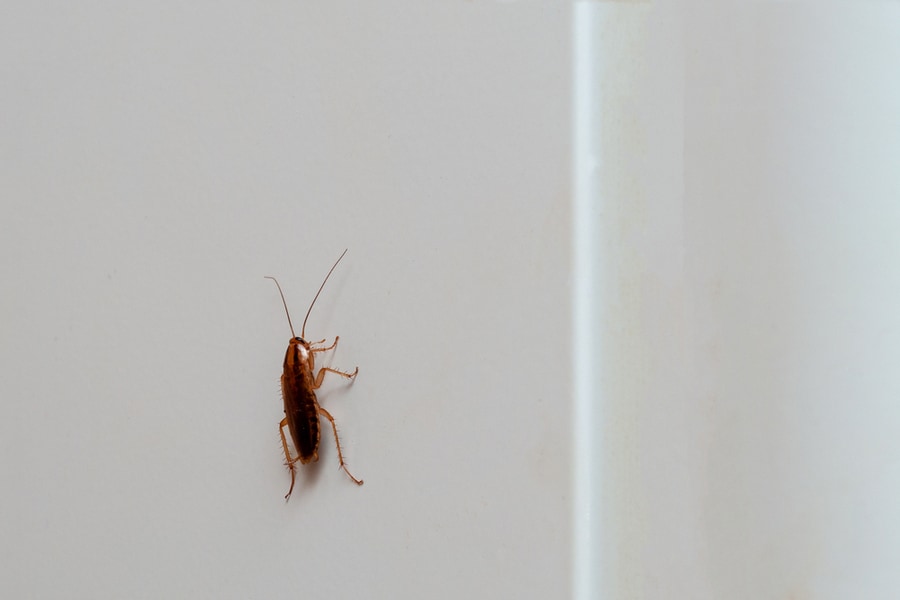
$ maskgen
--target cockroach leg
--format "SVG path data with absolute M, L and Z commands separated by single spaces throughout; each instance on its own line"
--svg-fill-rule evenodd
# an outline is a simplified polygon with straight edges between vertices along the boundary
M 351 474 L 346 465 L 343 458 L 337 430 L 335 420 L 329 412 L 323 408 L 319 407 L 317 412 L 327 418 L 330 422 L 332 427 L 335 439 L 338 455 L 340 466 L 351 479 L 358 485 L 363 485 L 363 480 L 357 478 Z
M 314 389 L 318 389 L 322 383 L 326 372 L 332 372 L 348 379 L 354 379 L 358 373 L 358 368 L 357 366 L 353 373 L 349 373 L 327 367 L 322 367 L 317 374 L 313 386 Z
M 285 496 L 286 501 L 290 499 L 295 482 L 295 472 L 296 470 L 294 464 L 300 457 L 292 459 L 290 455 L 290 452 L 284 432 L 284 429 L 288 424 L 287 418 L 283 418 L 279 426 L 279 431 L 286 460 L 285 465 L 289 468 L 291 475 L 291 483 L 289 491 Z
M 336 335 L 334 343 L 330 346 L 326 348 L 310 348 L 312 353 L 324 352 L 329 351 L 333 349 L 337 346 L 339 340 L 339 336 Z M 316 342 L 316 344 L 322 344 L 327 340 L 323 340 L 320 342 Z

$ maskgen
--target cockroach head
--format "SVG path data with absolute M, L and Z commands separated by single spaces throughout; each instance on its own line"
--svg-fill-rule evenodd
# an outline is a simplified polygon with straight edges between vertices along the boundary
M 305 363 L 308 361 L 310 353 L 310 345 L 307 341 L 300 337 L 295 337 L 290 339 L 285 362 L 286 366 L 295 365 L 298 363 Z

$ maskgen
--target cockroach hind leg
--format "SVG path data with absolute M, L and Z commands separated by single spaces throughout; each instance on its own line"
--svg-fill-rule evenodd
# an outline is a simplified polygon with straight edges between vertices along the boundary
M 293 464 L 299 459 L 291 458 L 286 436 L 284 434 L 284 429 L 288 424 L 287 418 L 283 418 L 279 425 L 279 432 L 285 457 L 285 465 L 289 468 L 291 476 L 291 482 L 289 490 L 285 497 L 285 501 L 288 501 L 292 493 L 295 484 L 296 472 L 296 468 Z
M 344 471 L 357 485 L 362 486 L 365 482 L 362 480 L 357 478 L 349 471 L 343 458 L 341 447 L 335 421 L 333 417 L 326 409 L 319 407 L 317 412 L 328 419 L 332 427 L 339 459 L 339 465 Z
M 285 496 L 285 501 L 287 502 L 291 496 L 295 483 L 296 469 L 293 462 L 287 462 L 286 465 L 289 468 L 291 476 L 291 482 L 289 490 Z

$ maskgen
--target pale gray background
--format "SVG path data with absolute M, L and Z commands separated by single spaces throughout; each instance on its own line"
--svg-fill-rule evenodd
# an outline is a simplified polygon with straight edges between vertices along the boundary
M 570 9 L 565 3 L 387 2 L 5 3 L 0 20 L 0 143 L 2 327 L 0 331 L 0 481 L 0 596 L 7 598 L 549 598 L 569 595 L 571 570 L 570 335 Z M 276 429 L 282 413 L 278 379 L 289 332 L 275 286 L 264 275 L 280 277 L 297 326 L 320 281 L 344 247 L 350 250 L 325 290 L 308 324 L 308 338 L 342 336 L 334 366 L 361 369 L 353 387 L 327 386 L 320 397 L 338 420 L 349 465 L 367 484 L 358 489 L 339 470 L 330 433 L 325 433 L 319 466 L 304 470 L 289 504 L 281 499 L 289 484 Z

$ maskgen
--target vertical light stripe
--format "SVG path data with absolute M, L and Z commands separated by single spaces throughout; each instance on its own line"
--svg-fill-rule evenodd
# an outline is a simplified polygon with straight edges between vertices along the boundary
M 599 157 L 593 112 L 598 105 L 594 77 L 594 34 L 592 5 L 588 2 L 575 2 L 573 13 L 573 175 L 574 179 L 573 240 L 573 365 L 574 397 L 573 424 L 574 442 L 573 446 L 574 484 L 573 536 L 574 544 L 573 592 L 575 600 L 592 600 L 598 594 L 595 584 L 600 566 L 599 541 L 595 536 L 599 516 L 600 482 L 593 476 L 595 451 L 594 426 L 598 405 L 594 396 L 592 367 L 597 361 L 594 342 L 596 301 L 593 287 L 594 227 L 595 179 Z

